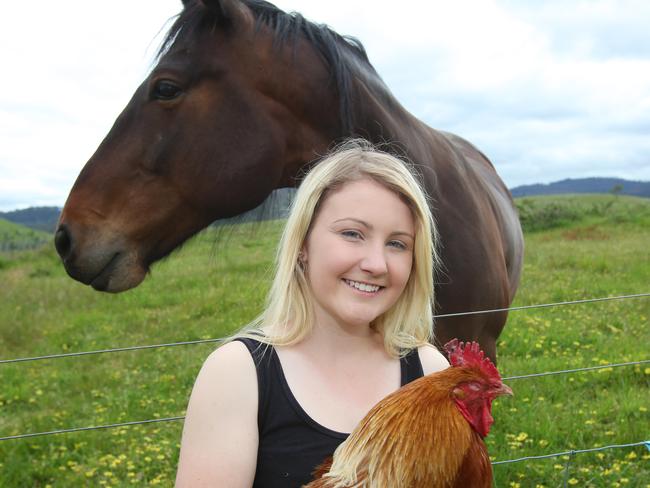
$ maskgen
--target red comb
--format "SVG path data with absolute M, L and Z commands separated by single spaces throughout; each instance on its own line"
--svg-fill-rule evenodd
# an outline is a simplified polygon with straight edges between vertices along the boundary
M 500 378 L 499 372 L 489 358 L 484 357 L 484 353 L 477 342 L 470 342 L 464 343 L 455 338 L 445 344 L 444 348 L 448 355 L 452 367 L 461 366 L 473 366 L 481 368 L 486 374 Z

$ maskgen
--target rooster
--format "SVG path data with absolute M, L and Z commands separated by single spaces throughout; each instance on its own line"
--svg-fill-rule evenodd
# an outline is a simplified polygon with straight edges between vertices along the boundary
M 492 468 L 483 438 L 487 435 L 492 424 L 491 403 L 499 395 L 512 394 L 512 390 L 503 384 L 498 371 L 475 342 L 465 344 L 455 339 L 444 345 L 452 367 L 426 376 L 404 386 L 375 405 L 343 444 L 338 447 L 333 456 L 315 471 L 315 479 L 303 488 L 488 488 L 492 486 Z

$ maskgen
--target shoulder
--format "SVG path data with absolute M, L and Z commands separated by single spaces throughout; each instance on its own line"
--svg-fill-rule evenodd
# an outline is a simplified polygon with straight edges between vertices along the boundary
M 234 340 L 226 343 L 211 353 L 203 364 L 202 371 L 205 370 L 208 372 L 220 372 L 219 366 L 227 366 L 236 367 L 239 372 L 244 373 L 254 371 L 255 367 L 253 359 L 248 349 L 244 343 L 238 340 Z M 228 372 L 230 375 L 232 372 Z
M 221 346 L 206 359 L 197 377 L 191 395 L 184 424 L 176 486 L 226 486 L 237 487 L 251 486 L 254 475 L 258 441 L 257 418 L 258 403 L 256 370 L 253 360 L 245 345 L 237 340 Z M 231 448 L 237 444 L 237 451 Z
M 449 363 L 441 352 L 431 344 L 426 344 L 418 348 L 418 353 L 422 366 L 424 374 L 425 375 L 445 369 L 449 367 Z
M 242 403 L 257 410 L 257 376 L 254 361 L 246 346 L 241 341 L 233 341 L 225 344 L 210 354 L 204 363 L 197 377 L 192 393 L 192 400 L 206 398 L 217 398 L 221 401 L 230 403 Z

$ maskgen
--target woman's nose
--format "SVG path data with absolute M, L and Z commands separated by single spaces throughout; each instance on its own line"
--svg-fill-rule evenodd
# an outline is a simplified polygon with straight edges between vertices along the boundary
M 379 275 L 387 273 L 387 262 L 383 246 L 368 246 L 367 251 L 363 257 L 360 264 L 361 269 L 364 271 L 374 275 Z

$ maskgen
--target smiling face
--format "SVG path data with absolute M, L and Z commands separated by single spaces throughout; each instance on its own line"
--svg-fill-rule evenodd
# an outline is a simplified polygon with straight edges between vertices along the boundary
M 336 325 L 343 328 L 365 326 L 392 307 L 401 295 L 408 281 L 413 263 L 413 250 L 415 238 L 415 225 L 411 211 L 395 192 L 370 179 L 364 179 L 348 183 L 326 196 L 313 223 L 303 248 L 303 261 L 314 304 L 316 322 L 319 326 Z

